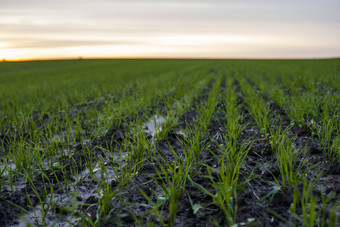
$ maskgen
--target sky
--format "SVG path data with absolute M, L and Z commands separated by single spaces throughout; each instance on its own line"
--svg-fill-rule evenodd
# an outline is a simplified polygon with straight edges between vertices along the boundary
M 0 0 L 0 59 L 15 60 L 46 59 L 75 58 L 227 58 L 317 58 L 340 57 L 340 0 L 334 0 L 229 0 L 209 0 L 205 1 L 183 0 L 127 0 L 123 1 L 113 0 L 60 0 L 56 1 L 48 0 Z

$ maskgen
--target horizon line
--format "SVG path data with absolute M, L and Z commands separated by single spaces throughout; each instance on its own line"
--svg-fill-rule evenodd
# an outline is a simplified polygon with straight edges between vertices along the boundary
M 71 60 L 325 60 L 340 59 L 340 54 L 339 56 L 321 57 L 313 57 L 303 58 L 295 57 L 289 58 L 281 57 L 283 58 L 277 57 L 273 58 L 267 57 L 269 58 L 258 58 L 254 57 L 248 58 L 247 57 L 243 58 L 235 58 L 229 57 L 221 58 L 205 57 L 207 58 L 197 57 L 144 57 L 89 57 L 89 58 L 78 56 L 80 57 L 68 58 L 62 58 L 64 57 L 56 58 L 38 58 L 16 59 L 5 59 L 7 58 L 0 59 L 0 63 L 9 62 L 20 62 L 43 61 L 61 61 L 66 60 L 64 61 Z

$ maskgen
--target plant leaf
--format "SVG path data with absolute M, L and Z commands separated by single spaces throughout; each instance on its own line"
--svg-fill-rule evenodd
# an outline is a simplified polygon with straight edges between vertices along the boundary
M 204 207 L 199 204 L 194 204 L 192 207 L 194 216 L 199 210 L 199 209 L 204 208 Z

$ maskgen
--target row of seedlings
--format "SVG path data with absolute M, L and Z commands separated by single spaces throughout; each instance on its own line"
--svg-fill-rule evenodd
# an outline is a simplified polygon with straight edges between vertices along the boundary
M 286 223 L 295 224 L 299 223 L 305 226 L 313 225 L 318 223 L 322 225 L 327 223 L 332 225 L 337 222 L 335 209 L 336 205 L 331 202 L 335 195 L 334 193 L 327 195 L 321 194 L 321 197 L 316 196 L 313 191 L 321 175 L 317 171 L 313 170 L 316 165 L 310 165 L 306 156 L 307 151 L 306 148 L 297 147 L 294 142 L 296 139 L 291 137 L 288 132 L 289 128 L 282 129 L 280 124 L 274 123 L 278 120 L 275 114 L 272 118 L 272 113 L 270 109 L 269 104 L 264 102 L 260 94 L 257 93 L 253 87 L 244 80 L 239 80 L 246 99 L 249 104 L 248 110 L 254 118 L 261 116 L 267 120 L 256 121 L 259 128 L 264 128 L 263 132 L 268 134 L 263 136 L 269 143 L 276 157 L 276 163 L 267 163 L 274 169 L 278 169 L 280 174 L 277 177 L 271 170 L 271 174 L 274 180 L 272 183 L 274 189 L 268 194 L 268 198 L 273 198 L 274 194 L 281 191 L 285 194 L 290 193 L 293 198 L 289 212 L 291 216 L 284 218 L 277 214 L 274 214 Z M 315 205 L 319 201 L 322 207 L 318 210 Z M 331 210 L 327 216 L 326 208 Z M 313 204 L 312 210 L 307 206 Z M 268 171 L 270 171 L 268 167 L 262 166 Z M 273 124 L 267 124 L 270 120 Z M 270 128 L 268 125 L 272 125 Z

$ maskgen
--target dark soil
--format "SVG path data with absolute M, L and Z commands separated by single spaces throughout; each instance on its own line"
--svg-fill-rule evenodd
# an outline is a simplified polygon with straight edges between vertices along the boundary
M 293 221 L 289 210 L 292 202 L 293 188 L 274 191 L 274 176 L 279 179 L 280 173 L 277 168 L 275 155 L 269 144 L 260 133 L 255 123 L 244 106 L 241 111 L 245 115 L 244 122 L 250 123 L 238 139 L 239 147 L 244 140 L 250 139 L 253 143 L 240 173 L 240 183 L 244 186 L 237 196 L 237 223 L 251 221 L 248 226 L 287 226 L 289 222 Z M 100 224 L 104 226 L 120 225 L 125 226 L 136 226 L 135 217 L 145 223 L 152 221 L 160 225 L 158 218 L 146 215 L 150 208 L 143 205 L 149 203 L 140 192 L 141 189 L 153 202 L 157 202 L 158 196 L 162 195 L 162 190 L 151 180 L 157 177 L 156 168 L 156 162 L 149 161 L 144 163 L 138 174 L 132 180 L 120 195 L 110 204 L 113 211 Z M 327 196 L 330 192 L 340 193 L 340 166 L 336 163 L 331 162 L 325 157 L 317 140 L 313 138 L 307 130 L 295 127 L 289 128 L 289 134 L 295 137 L 295 145 L 299 148 L 307 147 L 306 157 L 301 156 L 300 159 L 307 158 L 306 169 L 316 163 L 320 164 L 308 173 L 308 179 L 313 180 L 317 174 L 321 173 L 320 180 L 315 184 L 314 194 L 322 193 Z M 221 226 L 227 225 L 223 212 L 216 206 L 212 204 L 212 198 L 200 190 L 193 184 L 187 181 L 186 192 L 180 200 L 174 226 L 213 226 L 213 222 Z M 24 212 L 11 204 L 15 204 L 27 210 L 39 204 L 39 198 L 28 183 L 16 186 L 14 193 L 8 188 L 1 191 L 0 204 L 0 226 L 14 225 L 19 224 L 18 216 Z M 208 92 L 211 87 L 211 83 L 196 100 L 192 108 L 179 117 L 178 126 L 169 133 L 165 141 L 156 143 L 157 152 L 166 161 L 171 163 L 175 158 L 170 148 L 174 149 L 178 157 L 183 157 L 182 145 L 183 135 L 179 132 L 195 124 L 198 114 L 195 107 L 206 101 Z M 122 124 L 108 132 L 104 137 L 96 139 L 85 145 L 80 140 L 72 147 L 75 161 L 78 165 L 66 162 L 61 164 L 69 166 L 68 171 L 76 169 L 80 170 L 84 169 L 82 149 L 89 148 L 94 157 L 105 156 L 101 150 L 95 147 L 110 144 L 109 148 L 113 151 L 119 150 L 119 145 L 128 134 L 127 128 Z M 212 153 L 219 155 L 218 145 L 225 143 L 222 135 L 226 133 L 224 110 L 224 106 L 219 104 L 202 142 L 207 146 L 201 155 L 201 159 L 208 165 L 213 167 L 217 165 L 217 159 Z M 77 208 L 95 221 L 98 207 L 98 197 L 95 191 L 98 182 L 88 177 L 79 185 L 85 193 L 76 199 L 83 204 Z M 206 168 L 201 168 L 192 180 L 214 194 Z M 284 128 L 291 126 L 291 122 L 287 114 L 275 103 L 270 103 L 270 110 L 278 114 L 274 117 L 282 120 L 278 123 Z M 35 188 L 39 195 L 43 195 L 44 186 L 49 185 L 44 177 L 38 174 L 35 178 Z M 49 171 L 50 181 L 61 180 L 63 174 L 53 169 L 53 173 Z M 47 190 L 53 189 L 56 194 L 66 193 L 56 184 L 52 184 Z M 162 209 L 165 223 L 169 220 L 167 202 Z M 56 207 L 55 212 L 62 217 L 67 217 L 68 213 L 60 207 Z M 206 207 L 194 214 L 191 204 L 199 204 Z M 111 187 L 114 192 L 119 187 L 116 181 L 112 180 Z M 243 100 L 239 99 L 239 104 L 243 106 Z M 156 109 L 163 105 L 159 102 Z M 42 116 L 48 120 L 50 116 Z M 82 227 L 82 222 L 77 224 Z M 274 165 L 268 165 L 269 161 Z M 27 199 L 28 194 L 31 201 Z M 271 173 L 264 168 L 265 166 Z

